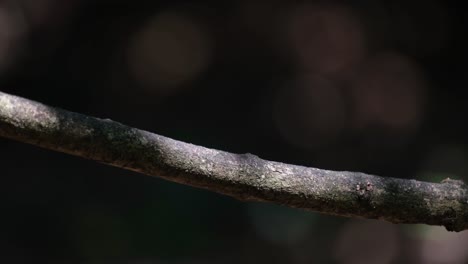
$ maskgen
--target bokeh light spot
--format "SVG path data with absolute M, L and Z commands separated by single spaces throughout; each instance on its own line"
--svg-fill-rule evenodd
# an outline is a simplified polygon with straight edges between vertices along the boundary
M 406 228 L 407 234 L 416 240 L 420 244 L 419 251 L 419 255 L 421 263 L 435 264 L 450 263 L 468 263 L 468 252 L 465 247 L 468 243 L 468 231 L 458 232 L 448 232 L 444 227 L 423 225 L 411 225 Z
M 399 253 L 397 228 L 392 224 L 374 220 L 356 220 L 352 219 L 346 224 L 337 239 L 335 247 L 335 258 L 338 263 L 356 264 L 391 263 L 395 263 L 395 259 Z
M 379 54 L 365 62 L 350 85 L 354 109 L 353 113 L 355 114 L 354 123 L 355 128 L 361 129 L 370 126 L 378 126 L 399 131 L 408 131 L 417 127 L 421 121 L 424 111 L 426 87 L 424 77 L 419 67 L 408 58 L 398 54 L 389 52 Z
M 180 85 L 185 83 L 194 79 L 206 69 L 210 63 L 212 50 L 210 36 L 208 32 L 202 24 L 181 13 L 166 11 L 152 18 L 141 30 L 134 38 L 129 48 L 128 53 L 130 71 L 134 77 L 142 86 L 164 95 L 174 93 Z
M 365 42 L 363 29 L 358 19 L 351 10 L 341 6 L 323 5 L 307 5 L 298 7 L 291 17 L 290 26 L 290 39 L 291 45 L 300 64 L 308 70 L 315 73 L 333 73 L 350 66 L 359 61 L 365 52 Z
M 0 74 L 7 68 L 10 63 L 14 58 L 18 51 L 18 47 L 20 47 L 22 43 L 20 42 L 24 36 L 26 29 L 24 17 L 20 15 L 20 10 L 19 12 L 18 7 L 13 4 L 8 4 L 8 1 L 6 5 L 5 3 L 0 3 Z

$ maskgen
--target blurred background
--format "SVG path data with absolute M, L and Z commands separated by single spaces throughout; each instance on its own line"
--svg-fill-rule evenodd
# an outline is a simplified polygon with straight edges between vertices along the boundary
M 183 141 L 237 153 L 251 152 L 265 159 L 333 170 L 360 171 L 383 176 L 438 181 L 447 177 L 464 180 L 468 170 L 468 129 L 464 122 L 468 109 L 464 92 L 468 80 L 465 71 L 468 58 L 466 35 L 467 19 L 461 2 L 436 0 L 416 1 L 361 0 L 355 1 L 180 1 L 2 0 L 0 4 L 0 90 L 73 111 L 117 121 Z M 242 203 L 231 198 L 0 138 L 1 183 L 0 200 L 0 261 L 7 263 L 420 263 L 468 263 L 468 232 L 450 233 L 443 228 L 420 225 L 394 225 L 379 221 L 338 218 L 265 204 Z

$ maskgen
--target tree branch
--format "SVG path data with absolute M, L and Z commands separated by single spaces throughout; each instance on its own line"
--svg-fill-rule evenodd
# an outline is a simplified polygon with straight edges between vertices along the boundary
M 0 92 L 0 136 L 101 162 L 107 164 L 176 182 L 228 195 L 241 200 L 265 201 L 340 216 L 379 219 L 395 223 L 423 223 L 433 225 L 442 225 L 452 232 L 468 229 L 468 201 L 467 186 L 460 181 L 447 179 L 440 183 L 433 183 L 393 178 L 385 178 L 357 172 L 336 172 L 263 160 L 252 154 L 235 154 L 185 143 L 131 127 L 106 119 L 99 119 L 47 106 L 40 103 Z

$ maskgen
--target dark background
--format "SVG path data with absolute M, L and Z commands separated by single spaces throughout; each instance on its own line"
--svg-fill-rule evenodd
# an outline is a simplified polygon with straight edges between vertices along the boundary
M 18 0 L 0 2 L 0 90 L 73 111 L 113 120 L 187 142 L 237 153 L 253 153 L 265 159 L 335 170 L 361 171 L 383 176 L 438 181 L 446 177 L 464 179 L 468 169 L 467 129 L 465 123 L 468 108 L 464 94 L 468 80 L 465 72 L 468 59 L 466 35 L 467 20 L 459 1 L 386 1 L 378 0 L 342 1 L 164 1 Z M 448 233 L 443 228 L 420 225 L 399 226 L 377 221 L 337 218 L 270 205 L 242 203 L 230 198 L 0 138 L 1 183 L 0 200 L 0 261 L 7 263 L 462 263 L 468 262 L 467 233 Z

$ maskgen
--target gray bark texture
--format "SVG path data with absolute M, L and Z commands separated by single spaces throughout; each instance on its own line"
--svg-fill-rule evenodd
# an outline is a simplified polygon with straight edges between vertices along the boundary
M 122 168 L 231 196 L 240 200 L 269 202 L 338 216 L 368 218 L 385 220 L 394 223 L 423 223 L 431 225 L 443 225 L 450 231 L 460 231 L 468 229 L 468 198 L 467 187 L 462 181 L 447 179 L 438 184 L 413 180 L 380 177 L 358 172 L 332 171 L 293 165 L 263 160 L 253 154 L 235 154 L 186 143 L 124 125 L 108 119 L 100 119 L 51 107 L 37 102 L 0 92 L 0 136 L 85 158 Z

